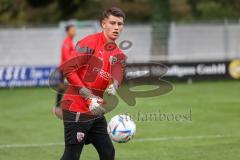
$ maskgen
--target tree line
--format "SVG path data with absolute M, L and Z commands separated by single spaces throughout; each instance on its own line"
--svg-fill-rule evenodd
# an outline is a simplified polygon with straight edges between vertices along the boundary
M 0 25 L 12 25 L 35 24 L 56 24 L 61 20 L 76 19 L 83 20 L 96 19 L 100 18 L 102 10 L 103 10 L 111 6 L 117 6 L 121 8 L 126 12 L 128 22 L 140 22 L 161 21 L 187 21 L 210 20 L 219 20 L 227 18 L 230 19 L 238 19 L 240 15 L 240 0 L 0 0 Z

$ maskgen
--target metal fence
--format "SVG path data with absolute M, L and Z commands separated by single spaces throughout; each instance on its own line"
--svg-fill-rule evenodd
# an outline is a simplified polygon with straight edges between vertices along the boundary
M 236 22 L 232 23 L 226 21 L 221 23 L 214 23 L 182 24 L 170 23 L 168 30 L 168 34 L 156 31 L 150 24 L 140 25 L 126 25 L 121 37 L 117 42 L 118 43 L 124 40 L 132 41 L 132 47 L 124 51 L 128 56 L 128 63 L 143 62 L 148 62 L 152 60 L 156 61 L 176 61 L 180 62 L 203 61 L 209 61 L 226 60 L 240 58 L 240 24 Z M 39 28 L 0 28 L 0 66 L 13 65 L 57 65 L 60 60 L 60 46 L 64 36 L 63 23 L 57 27 Z M 96 32 L 96 27 L 80 26 L 78 29 L 78 33 L 75 42 L 80 39 L 89 34 Z M 160 42 L 161 47 L 165 46 L 165 50 L 157 50 L 161 49 L 156 42 L 158 37 L 162 38 Z M 157 36 L 163 34 L 166 36 Z
M 173 61 L 215 61 L 228 60 L 236 58 L 240 58 L 240 23 L 231 23 L 226 20 L 223 22 L 208 23 L 196 24 L 180 24 L 172 23 L 170 29 L 170 35 L 168 41 L 168 49 L 167 60 Z

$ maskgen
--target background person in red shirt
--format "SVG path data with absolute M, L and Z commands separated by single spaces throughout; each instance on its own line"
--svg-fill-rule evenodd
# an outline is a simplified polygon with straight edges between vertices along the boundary
M 97 151 L 101 160 L 114 160 L 115 154 L 115 150 L 107 131 L 107 123 L 104 114 L 106 112 L 106 108 L 104 108 L 104 104 L 103 95 L 105 91 L 110 95 L 114 95 L 123 78 L 124 65 L 126 57 L 114 42 L 119 37 L 121 32 L 122 32 L 125 18 L 124 12 L 118 8 L 113 7 L 103 12 L 103 16 L 101 20 L 101 24 L 103 31 L 86 37 L 78 42 L 75 49 L 75 56 L 63 64 L 60 68 L 70 85 L 64 95 L 61 105 L 63 109 L 64 130 L 65 140 L 65 149 L 61 160 L 79 160 L 84 144 L 93 144 Z M 95 117 L 90 119 L 85 119 L 85 114 Z
M 67 35 L 66 37 L 63 41 L 61 47 L 61 60 L 60 65 L 61 65 L 73 56 L 74 49 L 74 47 L 75 49 L 73 40 L 76 34 L 76 27 L 74 25 L 70 24 L 65 27 L 65 30 Z M 53 112 L 58 118 L 62 119 L 62 110 L 60 106 L 60 102 L 62 98 L 62 96 L 65 90 L 64 82 L 64 78 L 61 72 L 60 74 L 60 82 L 58 92 L 57 90 L 56 103 L 54 110 L 53 108 Z

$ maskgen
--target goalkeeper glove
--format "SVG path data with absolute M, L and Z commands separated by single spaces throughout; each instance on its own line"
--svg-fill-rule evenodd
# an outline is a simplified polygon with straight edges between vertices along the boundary
M 90 112 L 94 115 L 103 115 L 106 111 L 104 107 L 103 106 L 104 102 L 102 98 L 96 96 L 88 99 L 89 103 L 89 108 Z
M 115 95 L 117 91 L 118 87 L 118 83 L 119 82 L 115 81 L 107 87 L 106 92 L 110 95 Z
M 81 94 L 86 101 L 87 99 L 87 104 L 89 105 L 89 109 L 92 114 L 95 115 L 103 115 L 105 112 L 106 111 L 104 107 L 103 108 L 104 101 L 103 99 L 99 97 L 92 94 L 90 90 L 85 87 L 83 87 L 79 90 L 80 96 Z

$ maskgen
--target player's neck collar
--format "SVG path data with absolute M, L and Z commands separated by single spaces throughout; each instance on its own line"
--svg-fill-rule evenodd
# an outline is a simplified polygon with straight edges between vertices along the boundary
M 74 40 L 72 39 L 74 38 L 69 35 L 67 35 L 67 39 Z

